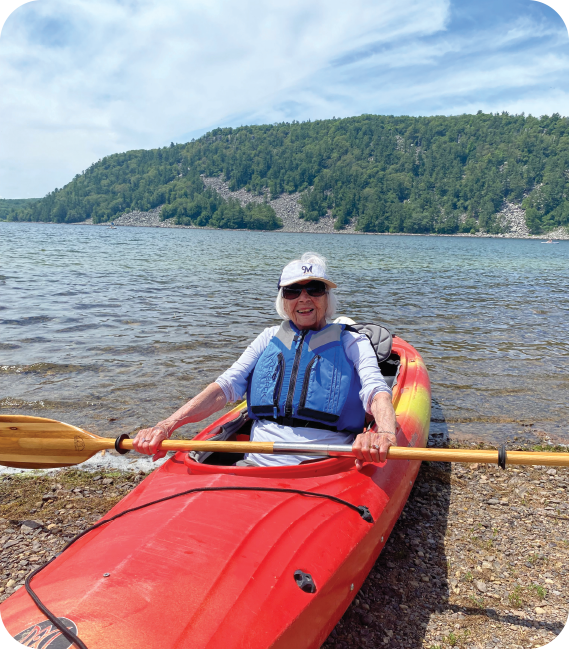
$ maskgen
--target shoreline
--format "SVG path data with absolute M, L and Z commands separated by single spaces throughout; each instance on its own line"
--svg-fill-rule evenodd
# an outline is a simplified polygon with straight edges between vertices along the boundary
M 138 223 L 117 223 L 118 219 L 114 221 L 114 226 L 109 222 L 95 224 L 89 221 L 66 223 L 35 221 L 17 222 L 24 223 L 46 225 L 75 226 L 86 226 L 105 227 L 110 229 L 128 227 L 180 229 L 233 232 L 268 233 L 293 234 L 328 234 L 370 236 L 394 236 L 427 237 L 468 238 L 481 239 L 503 239 L 536 240 L 542 241 L 549 240 L 560 242 L 569 240 L 569 233 L 550 233 L 539 235 L 523 235 L 511 233 L 496 234 L 482 233 L 458 233 L 446 234 L 442 233 L 370 232 L 365 232 L 354 230 L 320 230 L 314 229 L 292 230 L 281 228 L 273 230 L 260 230 L 241 228 L 215 228 L 207 226 L 189 226 L 164 223 L 160 224 Z M 8 221 L 0 221 L 0 223 L 12 223 Z

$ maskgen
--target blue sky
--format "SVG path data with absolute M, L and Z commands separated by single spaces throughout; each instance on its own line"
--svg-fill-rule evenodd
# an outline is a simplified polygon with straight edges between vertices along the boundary
M 240 0 L 36 0 L 17 9 L 9 17 L 0 35 L 0 196 L 6 198 L 37 197 L 65 184 L 93 162 L 110 153 L 186 141 L 218 126 L 341 117 L 365 113 L 426 115 L 472 113 L 477 111 L 569 115 L 569 37 L 562 19 L 551 7 L 529 0 Z

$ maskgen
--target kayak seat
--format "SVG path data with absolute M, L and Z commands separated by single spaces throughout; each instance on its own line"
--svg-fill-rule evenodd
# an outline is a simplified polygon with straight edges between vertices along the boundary
M 366 335 L 370 341 L 378 359 L 378 365 L 384 361 L 389 358 L 392 348 L 392 334 L 384 326 L 373 323 L 355 323 L 346 326 L 346 330 Z
M 373 323 L 355 323 L 351 321 L 346 327 L 347 330 L 366 335 L 370 341 L 377 356 L 378 364 L 389 387 L 393 388 L 396 383 L 397 376 L 399 371 L 400 360 L 398 355 L 392 352 L 393 336 L 388 329 L 380 325 Z

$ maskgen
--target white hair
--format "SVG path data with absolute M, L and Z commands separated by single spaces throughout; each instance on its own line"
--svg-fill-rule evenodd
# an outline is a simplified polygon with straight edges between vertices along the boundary
M 313 252 L 305 252 L 299 260 L 294 260 L 288 263 L 298 262 L 319 265 L 326 271 L 326 259 L 322 256 Z M 326 315 L 327 320 L 331 320 L 334 316 L 337 310 L 338 302 L 337 297 L 333 289 L 326 287 L 327 303 Z M 278 293 L 275 304 L 276 310 L 279 316 L 284 320 L 290 320 L 290 318 L 287 314 L 284 307 L 284 300 L 281 286 Z

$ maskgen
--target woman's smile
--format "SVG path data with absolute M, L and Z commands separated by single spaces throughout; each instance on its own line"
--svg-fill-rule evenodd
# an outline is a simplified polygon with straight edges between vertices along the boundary
M 320 297 L 310 297 L 305 290 L 301 294 L 296 300 L 285 300 L 285 309 L 293 322 L 299 329 L 310 329 L 317 330 L 323 328 L 326 324 L 327 293 Z

